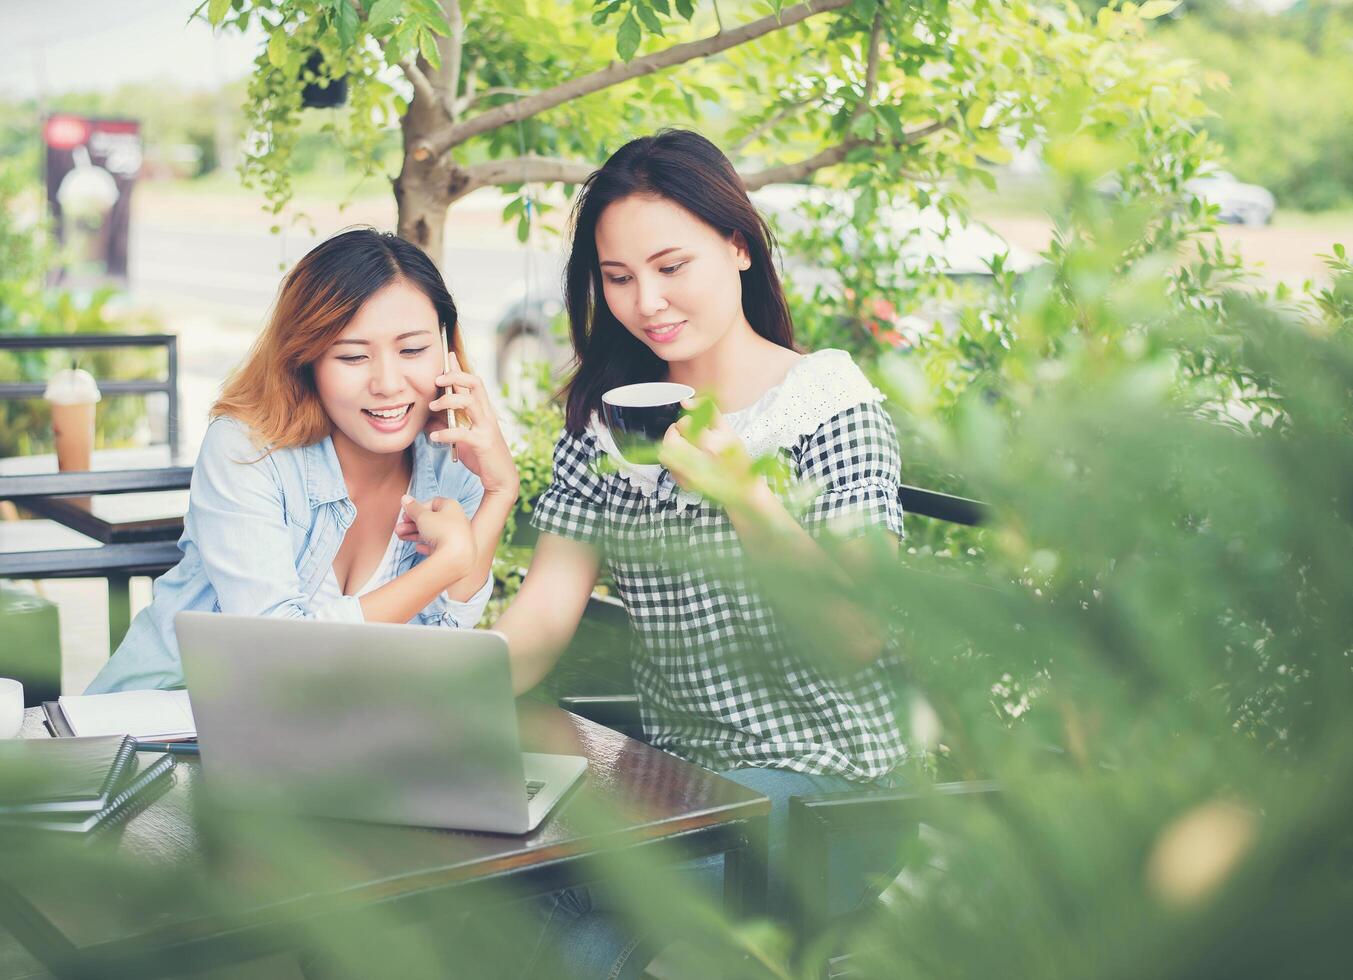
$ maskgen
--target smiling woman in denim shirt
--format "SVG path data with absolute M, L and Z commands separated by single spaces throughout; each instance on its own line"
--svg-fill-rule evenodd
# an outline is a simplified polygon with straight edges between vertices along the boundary
M 121 645 L 90 687 L 89 693 L 184 686 L 172 618 L 182 610 L 353 622 L 415 623 L 468 629 L 477 623 L 491 590 L 493 553 L 518 492 L 518 475 L 479 378 L 461 369 L 444 373 L 439 328 L 446 326 L 452 350 L 461 351 L 455 305 L 436 267 L 419 248 L 392 235 L 359 228 L 334 237 L 309 252 L 285 278 L 269 325 L 217 401 L 194 470 L 178 565 L 154 582 L 154 601 L 137 616 Z M 447 429 L 445 411 L 456 410 L 460 425 Z

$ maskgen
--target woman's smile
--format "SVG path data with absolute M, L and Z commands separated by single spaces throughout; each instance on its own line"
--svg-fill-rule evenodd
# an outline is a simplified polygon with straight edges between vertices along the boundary
M 682 320 L 644 328 L 644 332 L 649 339 L 656 343 L 665 344 L 673 342 L 680 333 L 686 321 Z
M 371 425 L 380 431 L 386 433 L 397 432 L 407 424 L 413 403 L 407 403 L 399 406 L 380 408 L 365 408 L 361 410 Z

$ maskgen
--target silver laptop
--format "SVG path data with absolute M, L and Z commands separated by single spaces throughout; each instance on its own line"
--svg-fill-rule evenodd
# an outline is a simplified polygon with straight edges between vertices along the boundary
M 403 625 L 334 623 L 182 611 L 174 621 L 202 754 L 203 775 L 213 797 L 231 806 L 294 811 L 388 823 L 521 834 L 533 830 L 585 772 L 584 758 L 521 752 L 505 637 L 495 632 Z

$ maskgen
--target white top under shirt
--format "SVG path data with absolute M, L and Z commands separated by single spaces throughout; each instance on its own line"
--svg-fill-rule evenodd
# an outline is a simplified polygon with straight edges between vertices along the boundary
M 472 628 L 477 624 L 491 595 L 493 582 L 491 572 L 484 585 L 468 601 L 455 600 L 443 591 L 448 612 L 458 628 Z M 390 582 L 396 577 L 397 558 L 402 540 L 392 533 L 390 542 L 377 567 L 363 585 L 352 596 L 361 597 Z M 343 594 L 331 565 L 314 598 L 316 602 L 336 602 Z

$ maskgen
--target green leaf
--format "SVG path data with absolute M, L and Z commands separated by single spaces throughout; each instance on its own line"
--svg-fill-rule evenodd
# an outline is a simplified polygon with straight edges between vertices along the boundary
M 1149 0 L 1139 9 L 1139 16 L 1145 20 L 1156 19 L 1171 12 L 1179 6 L 1180 0 Z
M 611 0 L 611 2 L 601 7 L 593 13 L 591 18 L 593 25 L 599 26 L 605 22 L 611 15 L 617 11 L 622 4 L 622 0 Z
M 267 47 L 267 57 L 269 62 L 274 68 L 281 69 L 287 64 L 288 56 L 288 35 L 280 28 L 274 31 L 270 37 Z
M 425 60 L 435 69 L 441 67 L 440 54 L 435 41 L 435 36 L 429 30 L 421 30 L 418 35 L 418 43 L 420 52 Z
M 230 8 L 231 0 L 210 0 L 208 7 L 208 20 L 212 26 L 219 26 Z
M 617 32 L 616 43 L 617 54 L 623 61 L 628 62 L 632 59 L 638 47 L 641 36 L 641 29 L 632 8 L 622 22 Z
M 1333 253 L 1338 259 L 1343 260 L 1346 256 L 1346 250 L 1344 245 L 1340 243 L 1335 243 L 1333 246 Z
M 377 0 L 372 6 L 368 18 L 368 29 L 373 32 L 394 20 L 397 15 L 402 11 L 402 0 Z
M 663 36 L 663 32 L 661 23 L 655 11 L 649 7 L 642 4 L 636 4 L 634 9 L 638 15 L 650 32 L 659 36 Z
M 649 0 L 650 5 L 657 11 L 665 15 L 670 15 L 670 8 L 668 0 Z
M 694 4 L 693 0 L 675 0 L 675 4 L 678 14 L 688 21 L 692 19 L 694 12 Z
M 682 413 L 689 419 L 689 427 L 687 431 L 687 439 L 694 440 L 713 424 L 716 406 L 712 399 L 706 396 L 697 396 L 694 400 L 694 406 Z
M 977 100 L 970 105 L 965 115 L 965 121 L 970 130 L 977 130 L 981 125 L 983 119 L 989 107 L 989 103 L 982 100 Z
M 357 10 L 351 3 L 344 2 L 336 9 L 337 31 L 341 47 L 346 50 L 352 47 L 356 40 L 357 33 L 360 27 L 360 22 Z

